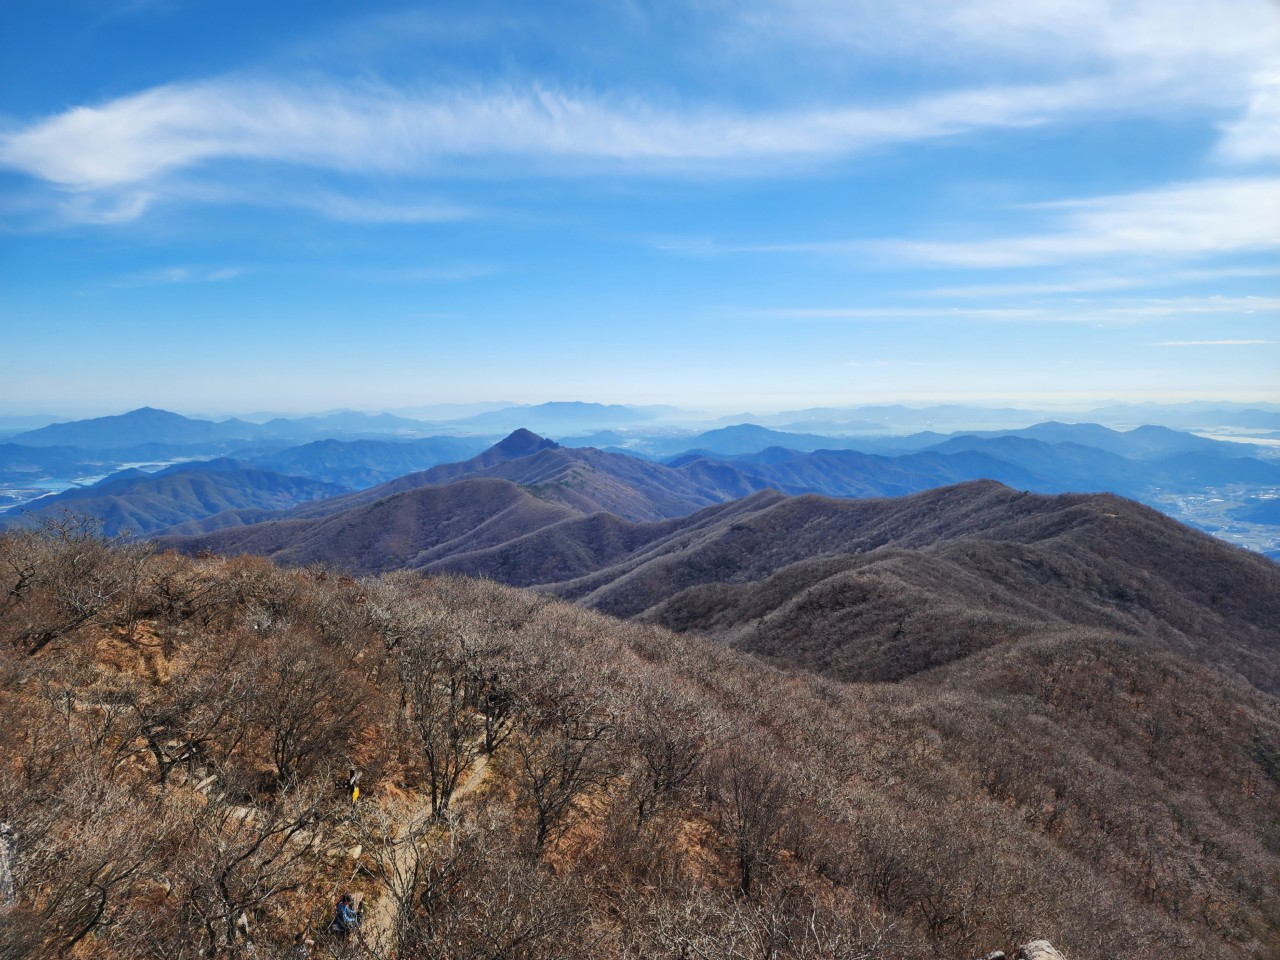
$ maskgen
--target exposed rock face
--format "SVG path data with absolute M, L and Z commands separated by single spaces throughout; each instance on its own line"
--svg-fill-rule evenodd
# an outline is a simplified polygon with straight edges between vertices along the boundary
M 1015 956 L 1015 960 L 1065 960 L 1048 940 L 1035 940 L 1019 947 Z
M 1047 940 L 1036 940 L 1024 944 L 1017 949 L 1013 960 L 1066 960 Z M 996 950 L 985 955 L 979 960 L 1006 960 L 1007 955 L 1004 951 Z
M 16 890 L 13 875 L 14 841 L 14 834 L 10 825 L 6 823 L 0 823 L 0 908 L 16 904 Z

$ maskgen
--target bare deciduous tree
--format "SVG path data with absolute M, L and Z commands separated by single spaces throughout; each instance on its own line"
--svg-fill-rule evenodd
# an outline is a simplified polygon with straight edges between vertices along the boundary
M 634 805 L 636 828 L 641 828 L 660 807 L 674 798 L 692 782 L 702 763 L 710 730 L 696 704 L 666 686 L 647 681 L 635 687 L 621 736 L 636 755 L 629 780 L 630 794 Z
M 438 815 L 448 808 L 453 792 L 484 749 L 482 721 L 473 704 L 468 679 L 471 670 L 463 640 L 453 632 L 439 631 L 432 635 L 412 637 L 399 650 L 400 683 L 407 715 L 418 736 L 426 771 L 431 811 Z
M 93 769 L 66 768 L 60 778 L 46 785 L 57 790 L 54 795 L 41 798 L 30 797 L 14 811 L 18 839 L 14 873 L 16 884 L 28 906 L 27 929 L 52 955 L 63 956 L 90 935 L 119 923 L 126 914 L 139 905 L 133 901 L 140 887 L 145 885 L 158 848 L 165 838 L 167 824 L 156 813 L 154 803 L 118 784 L 103 781 Z
M 242 664 L 242 648 L 234 637 L 223 646 L 194 650 L 189 659 L 174 670 L 165 686 L 139 685 L 128 691 L 126 702 L 134 714 L 135 728 L 155 763 L 158 781 L 163 788 L 175 769 L 185 764 L 190 774 L 217 766 L 220 758 L 234 756 L 250 730 L 244 710 L 252 683 Z
M 788 824 L 790 815 L 787 784 L 777 756 L 765 746 L 733 742 L 722 747 L 711 760 L 707 775 L 707 783 L 717 823 L 734 860 L 738 876 L 738 889 L 743 896 L 750 896 L 759 873 L 770 865 L 777 850 L 777 840 Z
M 252 661 L 249 670 L 255 686 L 251 714 L 264 730 L 267 754 L 273 764 L 278 787 L 284 788 L 309 775 L 325 759 L 339 762 L 350 751 L 350 740 L 364 701 L 359 679 L 303 636 L 283 635 Z
M 183 928 L 212 951 L 231 947 L 248 935 L 244 924 L 276 899 L 305 885 L 321 864 L 315 850 L 317 832 L 326 820 L 329 799 L 325 778 L 317 778 L 310 783 L 288 787 L 264 803 L 245 803 L 246 792 L 232 784 L 224 784 L 203 803 L 186 810 L 183 851 L 175 877 L 182 903 Z
M 39 529 L 13 531 L 0 536 L 0 566 L 4 579 L 4 596 L 0 600 L 0 621 L 10 642 L 32 656 L 54 641 L 82 627 L 104 611 L 122 589 L 118 558 L 112 543 L 101 536 L 99 524 L 87 518 L 66 514 L 45 520 Z
M 562 680 L 545 685 L 527 695 L 517 708 L 523 729 L 508 742 L 514 757 L 515 786 L 522 804 L 532 815 L 531 846 L 534 857 L 540 856 L 547 842 L 567 826 L 576 799 L 588 788 L 601 782 L 612 768 L 607 748 L 615 729 L 614 717 L 603 703 Z

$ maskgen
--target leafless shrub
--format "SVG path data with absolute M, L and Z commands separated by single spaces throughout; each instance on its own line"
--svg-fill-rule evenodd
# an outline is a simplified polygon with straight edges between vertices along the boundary
M 541 855 L 547 843 L 566 829 L 575 810 L 575 801 L 587 790 L 603 783 L 613 768 L 608 746 L 616 728 L 613 716 L 604 702 L 577 688 L 563 676 L 525 693 L 517 708 L 522 730 L 508 742 L 509 760 L 519 804 L 531 816 L 530 847 L 535 858 Z
M 100 526 L 85 518 L 67 514 L 46 520 L 39 529 L 11 531 L 0 536 L 0 589 L 5 590 L 0 602 L 0 623 L 9 642 L 29 655 L 38 653 L 52 642 L 77 630 L 105 611 L 125 587 L 120 574 L 120 555 L 100 533 Z
M 244 803 L 247 791 L 232 783 L 223 784 L 205 800 L 194 799 L 181 810 L 182 853 L 173 867 L 172 882 L 180 902 L 180 924 L 176 935 L 201 941 L 208 952 L 232 947 L 250 936 L 253 922 L 266 917 L 271 907 L 286 894 L 305 886 L 321 863 L 316 854 L 316 835 L 326 820 L 328 806 L 332 801 L 323 777 L 311 783 L 289 787 L 262 803 Z
M 791 823 L 792 813 L 790 809 L 786 777 L 775 752 L 762 744 L 746 744 L 740 741 L 730 743 L 718 749 L 710 760 L 706 777 L 715 819 L 736 868 L 738 890 L 744 896 L 749 896 L 760 874 L 768 870 L 778 849 L 780 836 Z
M 636 829 L 640 829 L 665 804 L 676 802 L 692 784 L 699 769 L 712 732 L 709 723 L 695 704 L 689 698 L 662 684 L 640 681 L 632 691 L 619 736 L 634 758 L 628 778 L 628 791 L 634 811 Z
M 363 692 L 359 679 L 306 637 L 295 634 L 282 637 L 254 657 L 247 668 L 254 685 L 249 710 L 256 723 L 263 729 L 267 754 L 274 768 L 277 785 L 283 790 L 310 776 L 322 764 L 329 762 L 338 767 L 350 753 L 350 740 L 362 708 Z

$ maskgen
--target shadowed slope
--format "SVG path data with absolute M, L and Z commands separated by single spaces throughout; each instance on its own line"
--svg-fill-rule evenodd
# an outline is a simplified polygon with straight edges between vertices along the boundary
M 769 492 L 663 524 L 630 525 L 606 516 L 572 519 L 546 526 L 511 542 L 440 558 L 429 565 L 543 589 L 619 616 L 639 617 L 679 629 L 712 632 L 743 647 L 855 679 L 898 679 L 968 656 L 978 650 L 1054 626 L 1086 626 L 1150 637 L 1168 649 L 1236 669 L 1266 690 L 1280 690 L 1280 569 L 1274 563 L 1191 530 L 1141 505 L 1109 495 L 1029 496 L 986 481 L 890 500 L 835 500 L 811 496 L 788 498 Z
M 440 487 L 424 487 L 327 517 L 273 521 L 200 536 L 167 538 L 160 542 L 186 550 L 260 554 L 290 564 L 325 562 L 352 572 L 368 573 L 422 565 L 458 551 L 509 542 L 537 529 L 574 515 L 568 508 L 539 501 L 514 485 L 501 480 L 477 479 Z
M 1143 506 L 1109 495 L 1024 496 L 990 485 L 969 485 L 896 501 L 864 502 L 854 514 L 845 502 L 797 498 L 715 533 L 678 566 L 663 558 L 634 567 L 608 580 L 586 578 L 561 590 L 592 605 L 671 626 L 717 633 L 745 648 L 836 673 L 845 679 L 898 679 L 1016 638 L 1041 633 L 1046 625 L 1080 625 L 1152 638 L 1170 651 L 1236 669 L 1265 690 L 1280 691 L 1280 566 L 1184 527 Z M 988 488 L 987 497 L 957 497 L 957 492 Z M 807 544 L 808 557 L 789 559 L 801 544 Z
M 525 430 L 519 430 L 481 454 L 462 463 L 444 464 L 399 478 L 376 487 L 291 511 L 288 517 L 304 519 L 328 515 L 421 487 L 446 485 L 466 479 L 484 477 L 510 481 L 527 489 L 533 496 L 585 515 L 603 510 L 628 520 L 657 520 L 684 515 L 727 499 L 720 489 L 697 478 L 638 458 L 586 448 L 568 449 Z

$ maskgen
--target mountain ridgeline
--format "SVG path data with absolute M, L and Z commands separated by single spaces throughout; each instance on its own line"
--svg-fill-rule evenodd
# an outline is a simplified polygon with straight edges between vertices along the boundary
M 829 670 L 844 679 L 900 679 L 1008 638 L 1074 624 L 1142 635 L 1180 652 L 1230 666 L 1271 692 L 1280 692 L 1276 637 L 1280 624 L 1280 568 L 1273 562 L 1193 531 L 1143 506 L 1108 494 L 1039 496 L 983 480 L 895 499 L 834 499 L 766 491 L 664 521 L 634 522 L 597 508 L 587 516 L 573 506 L 604 499 L 586 483 L 551 497 L 488 474 L 495 467 L 514 475 L 558 451 L 545 449 L 529 456 L 491 463 L 465 479 L 412 488 L 333 511 L 334 504 L 370 498 L 374 491 L 300 507 L 287 519 L 160 542 L 191 552 L 260 554 L 290 564 L 327 563 L 360 575 L 402 569 L 464 573 L 551 593 L 609 613 L 722 635 L 739 646 Z

